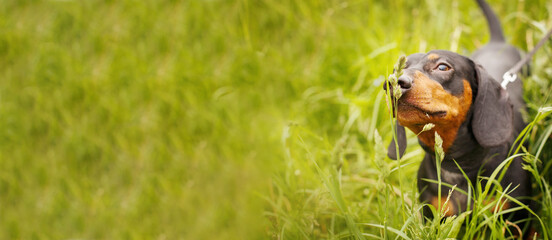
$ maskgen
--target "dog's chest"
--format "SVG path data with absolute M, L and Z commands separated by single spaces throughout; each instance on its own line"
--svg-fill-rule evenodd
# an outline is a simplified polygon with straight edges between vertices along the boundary
M 461 187 L 466 181 L 465 177 L 460 173 L 449 171 L 445 169 L 441 169 L 441 178 L 443 181 L 444 182 L 448 183 L 454 186 L 455 185 L 460 185 L 457 187 Z

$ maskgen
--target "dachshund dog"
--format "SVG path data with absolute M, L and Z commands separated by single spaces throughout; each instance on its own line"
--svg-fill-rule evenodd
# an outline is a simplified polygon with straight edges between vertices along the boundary
M 521 58 L 517 49 L 506 43 L 499 21 L 490 7 L 482 0 L 477 1 L 486 18 L 491 35 L 490 42 L 475 52 L 470 58 L 446 50 L 434 50 L 427 53 L 418 53 L 408 56 L 403 74 L 397 79 L 402 95 L 396 102 L 397 120 L 397 149 L 394 141 L 389 145 L 388 156 L 393 159 L 397 159 L 397 152 L 402 156 L 406 148 L 406 138 L 404 126 L 418 135 L 419 143 L 426 153 L 418 172 L 418 187 L 421 201 L 432 205 L 437 209 L 441 208 L 446 209 L 445 216 L 452 216 L 468 210 L 468 197 L 458 191 L 453 191 L 448 204 L 444 205 L 450 188 L 442 185 L 441 190 L 442 196 L 438 196 L 439 185 L 435 183 L 438 178 L 434 148 L 436 131 L 442 139 L 442 147 L 445 154 L 440 173 L 442 181 L 467 192 L 469 185 L 475 186 L 479 178 L 489 177 L 506 158 L 516 138 L 526 125 L 520 113 L 526 109 L 522 94 L 522 82 L 518 79 L 503 89 L 499 83 L 504 73 L 516 64 Z M 528 205 L 532 194 L 530 174 L 522 168 L 522 159 L 518 157 L 512 161 L 500 183 L 503 188 L 515 189 L 509 195 Z M 519 209 L 509 216 L 511 222 L 529 219 L 529 211 Z M 518 206 L 514 202 L 505 200 L 501 206 L 502 210 Z M 421 131 L 428 122 L 435 125 L 430 131 Z M 432 218 L 432 212 L 427 207 L 423 212 L 425 217 Z

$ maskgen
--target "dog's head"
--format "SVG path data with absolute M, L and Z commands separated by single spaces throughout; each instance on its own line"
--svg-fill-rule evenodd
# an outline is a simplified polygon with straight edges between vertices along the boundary
M 445 152 L 453 145 L 460 127 L 464 126 L 469 128 L 478 143 L 484 147 L 497 146 L 510 139 L 513 131 L 512 114 L 512 107 L 509 101 L 507 91 L 501 88 L 500 84 L 490 76 L 481 66 L 474 63 L 471 59 L 449 51 L 435 50 L 425 54 L 419 53 L 408 56 L 403 75 L 398 78 L 398 82 L 402 95 L 397 101 L 396 107 L 398 124 L 397 142 L 402 156 L 406 145 L 406 139 L 403 126 L 413 131 L 418 137 L 421 143 L 432 149 L 435 142 L 434 135 L 435 131 L 443 138 L 443 148 Z M 388 154 L 390 158 L 396 159 L 395 143 L 393 142 L 389 145 Z M 430 122 L 435 125 L 432 130 L 422 132 L 423 127 Z

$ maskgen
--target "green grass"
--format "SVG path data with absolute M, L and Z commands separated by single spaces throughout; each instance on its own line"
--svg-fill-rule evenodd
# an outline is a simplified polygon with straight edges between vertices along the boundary
M 466 55 L 486 42 L 488 35 L 483 17 L 473 1 L 404 0 L 306 1 L 273 0 L 201 1 L 146 0 L 142 1 L 0 0 L 0 239 L 255 239 L 278 238 L 288 239 L 358 237 L 375 238 L 420 238 L 454 234 L 458 220 L 442 224 L 435 222 L 423 225 L 417 214 L 415 175 L 422 152 L 412 134 L 408 134 L 410 146 L 400 163 L 385 158 L 385 148 L 391 137 L 391 126 L 382 84 L 399 55 L 446 48 Z M 509 41 L 523 50 L 531 48 L 552 24 L 552 4 L 545 0 L 490 2 L 502 20 Z M 533 60 L 532 76 L 525 80 L 526 98 L 529 104 L 528 121 L 532 120 L 540 107 L 550 106 L 551 44 L 547 45 Z M 543 165 L 538 174 L 551 175 L 550 117 L 537 121 L 528 138 L 534 166 Z M 545 228 L 552 229 L 549 192 L 540 199 L 544 206 L 540 214 Z M 539 179 L 535 184 L 547 190 L 548 185 Z M 500 230 L 490 227 L 492 235 Z

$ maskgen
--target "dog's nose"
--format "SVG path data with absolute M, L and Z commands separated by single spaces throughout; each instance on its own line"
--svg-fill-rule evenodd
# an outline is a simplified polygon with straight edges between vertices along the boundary
M 406 75 L 401 75 L 397 80 L 397 84 L 399 88 L 403 94 L 410 90 L 412 88 L 412 84 L 413 82 L 412 78 Z M 386 81 L 383 86 L 383 88 L 386 92 L 388 87 L 387 85 L 390 84 L 390 83 Z M 391 92 L 393 92 L 393 86 L 389 85 L 390 91 Z
M 412 86 L 412 79 L 406 75 L 403 75 L 398 78 L 398 84 L 401 89 L 401 90 L 403 93 L 409 90 Z

